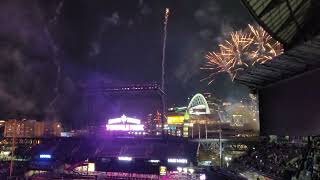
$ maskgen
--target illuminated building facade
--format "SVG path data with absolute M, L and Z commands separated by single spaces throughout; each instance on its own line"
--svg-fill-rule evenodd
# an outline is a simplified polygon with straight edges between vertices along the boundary
M 203 93 L 203 95 L 205 98 L 209 107 L 211 114 L 216 113 L 217 113 L 218 110 L 221 105 L 221 101 L 215 97 L 212 93 L 206 92 L 208 93 Z
M 158 110 L 155 114 L 148 114 L 147 119 L 145 125 L 145 132 L 149 135 L 157 135 L 161 134 L 162 129 L 161 126 L 161 114 Z
M 4 132 L 5 124 L 5 120 L 0 120 L 0 136 L 3 136 Z
M 255 98 L 250 96 L 250 99 L 244 99 L 238 102 L 234 103 L 228 102 L 224 102 L 223 105 L 224 112 L 221 113 L 224 119 L 224 122 L 228 122 L 231 126 L 236 127 L 240 127 L 245 130 L 253 129 L 258 131 L 259 127 L 259 122 L 258 117 L 259 113 L 256 100 Z
M 225 136 L 234 136 L 245 133 L 245 131 L 254 131 L 258 129 L 258 114 L 256 101 L 250 97 L 252 99 L 244 99 L 238 102 L 222 102 L 217 99 L 210 93 L 204 93 L 204 95 L 197 93 L 190 101 L 187 107 L 173 107 L 168 109 L 167 122 L 165 128 L 168 134 L 175 136 L 180 136 L 194 138 L 209 138 L 218 137 L 221 130 Z
M 62 131 L 62 127 L 60 122 L 54 121 L 46 121 L 42 122 L 34 120 L 7 120 L 5 122 L 4 137 L 18 137 L 23 138 L 44 137 L 49 137 L 60 136 Z
M 189 120 L 189 116 L 188 112 L 171 112 L 167 114 L 167 124 L 165 124 L 165 129 L 167 132 L 167 134 L 175 136 L 184 137 L 189 137 L 189 129 L 190 125 Z

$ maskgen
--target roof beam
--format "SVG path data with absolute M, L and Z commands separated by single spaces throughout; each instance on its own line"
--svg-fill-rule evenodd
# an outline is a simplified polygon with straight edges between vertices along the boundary
M 257 74 L 253 72 L 254 73 L 250 73 L 253 71 L 247 73 L 250 74 L 252 76 L 259 76 L 270 81 L 275 81 L 280 79 L 276 78 L 275 78 L 271 76 L 262 74 L 261 73 Z
M 262 12 L 258 15 L 256 16 L 260 18 L 273 9 L 280 4 L 284 2 L 280 0 L 271 0 L 268 5 L 264 8 Z M 261 4 L 265 3 L 261 1 L 262 2 Z
M 254 82 L 261 82 L 262 80 L 262 83 L 268 82 L 272 82 L 273 81 L 263 79 L 259 77 L 249 76 L 251 75 L 248 75 L 241 77 L 248 80 L 252 79 L 255 80 L 259 80 Z
M 265 64 L 262 64 L 260 65 L 269 69 L 274 69 L 272 70 L 277 69 L 278 71 L 277 72 L 283 72 L 284 71 L 288 73 L 294 73 L 294 71 L 291 71 L 282 67 L 276 66 L 277 67 Z M 279 73 L 281 74 L 283 73 Z
M 306 61 L 302 59 L 301 58 L 301 57 L 295 55 L 297 54 L 293 54 L 289 52 L 285 54 L 283 58 L 288 59 L 288 58 L 292 60 L 292 62 L 304 64 L 306 66 L 314 66 L 315 64 L 316 63 L 311 63 L 308 61 Z
M 312 65 L 316 65 L 320 60 L 316 60 L 319 58 L 315 57 L 310 57 L 310 55 L 309 55 L 304 52 L 298 51 L 297 50 L 295 51 L 287 52 L 286 55 L 292 56 L 297 58 L 301 60 L 301 62 L 305 63 L 306 64 Z M 310 63 L 311 62 L 313 63 Z
M 247 80 L 239 79 L 236 78 L 235 80 L 241 84 L 251 87 L 258 88 L 260 89 L 264 87 L 265 86 L 259 85 L 259 84 L 248 81 Z
M 266 71 L 271 73 L 269 74 L 275 75 L 276 73 L 277 77 L 279 75 L 280 76 L 281 75 L 281 71 L 279 71 L 281 70 L 277 71 L 273 68 L 267 67 L 269 66 L 261 65 L 257 68 L 255 69 L 259 72 L 256 73 L 258 73 L 262 71 Z
M 266 64 L 267 66 L 276 67 L 278 70 L 279 68 L 282 73 L 284 71 L 288 73 L 293 73 L 297 71 L 300 71 L 298 70 L 302 67 L 293 66 L 289 63 L 285 61 L 277 60 L 279 61 L 273 61 L 273 62 L 269 64 Z

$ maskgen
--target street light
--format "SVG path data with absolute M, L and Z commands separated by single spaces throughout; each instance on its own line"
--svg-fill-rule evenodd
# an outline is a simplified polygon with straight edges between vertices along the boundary
M 225 160 L 227 164 L 227 168 L 229 165 L 229 161 L 233 160 L 232 159 L 231 157 L 227 157 L 226 155 Z

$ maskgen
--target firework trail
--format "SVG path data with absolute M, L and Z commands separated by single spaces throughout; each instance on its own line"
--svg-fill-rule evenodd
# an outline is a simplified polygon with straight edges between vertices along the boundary
M 273 39 L 262 27 L 255 27 L 249 24 L 246 31 L 237 31 L 229 33 L 229 38 L 220 44 L 219 45 L 220 49 L 216 52 L 209 52 L 205 57 L 207 60 L 205 67 L 200 69 L 211 70 L 208 76 L 201 80 L 209 80 L 210 85 L 214 80 L 214 76 L 219 73 L 228 73 L 232 80 L 237 76 L 238 72 L 246 69 L 246 68 L 254 66 L 256 64 L 261 64 L 272 59 L 274 57 L 279 55 L 283 53 L 283 49 L 281 44 Z
M 166 107 L 165 90 L 165 59 L 166 47 L 167 31 L 167 27 L 169 15 L 169 8 L 166 8 L 165 12 L 164 29 L 163 41 L 162 58 L 162 70 L 161 85 L 161 89 L 163 93 L 162 97 L 161 95 L 162 105 L 162 116 L 161 120 L 162 128 L 162 133 L 164 136 L 164 128 L 163 130 L 165 118 Z
M 57 45 L 54 40 L 53 34 L 49 31 L 49 28 L 56 25 L 57 23 L 58 18 L 61 13 L 61 10 L 63 6 L 64 2 L 65 1 L 61 1 L 56 8 L 54 16 L 49 20 L 48 24 L 44 27 L 44 31 L 48 38 L 49 38 L 49 42 L 51 46 L 53 53 L 53 61 L 57 69 L 56 75 L 56 79 L 54 91 L 55 96 L 54 96 L 53 100 L 49 103 L 49 107 L 53 107 L 60 95 L 59 92 L 59 84 L 61 77 L 61 63 L 58 58 L 59 49 Z
M 163 41 L 162 58 L 162 72 L 161 87 L 163 92 L 165 92 L 165 64 L 165 60 L 166 46 L 167 32 L 167 28 L 169 13 L 169 8 L 166 8 L 165 13 L 164 30 Z

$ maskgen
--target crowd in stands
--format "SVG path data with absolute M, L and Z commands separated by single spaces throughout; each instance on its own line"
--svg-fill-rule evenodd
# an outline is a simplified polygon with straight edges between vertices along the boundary
M 10 163 L 9 161 L 2 161 L 0 164 L 0 179 L 5 178 L 7 177 L 9 173 L 9 169 Z
M 53 159 L 65 163 L 72 164 L 82 162 L 93 157 L 108 157 L 129 156 L 140 158 L 157 157 L 164 159 L 170 155 L 174 157 L 178 157 L 182 155 L 190 158 L 196 151 L 196 146 L 187 142 L 179 142 L 160 140 L 132 139 L 111 139 L 81 138 L 77 139 L 71 138 L 60 138 L 37 145 L 32 148 L 28 146 L 22 146 L 16 149 L 16 156 L 23 158 L 29 156 L 34 155 L 34 162 L 43 162 L 36 159 L 40 153 L 47 153 L 52 155 Z M 304 176 L 305 177 L 309 176 L 315 179 L 320 179 L 320 138 L 314 138 L 307 143 L 277 142 L 272 142 L 265 140 L 261 141 L 253 146 L 249 147 L 247 151 L 237 158 L 233 159 L 228 168 L 235 174 L 237 174 L 248 171 L 253 171 L 273 179 L 286 179 L 290 180 Z M 0 163 L 0 178 L 8 175 L 9 169 L 8 161 L 4 161 Z M 224 171 L 227 169 L 213 170 L 224 175 L 231 171 Z M 23 170 L 17 162 L 15 169 Z M 113 163 L 114 168 L 123 168 L 117 165 L 117 164 Z M 149 168 L 144 167 L 145 171 Z M 142 167 L 143 163 L 138 165 Z M 53 167 L 54 164 L 49 165 Z
M 255 171 L 275 179 L 291 179 L 299 170 L 307 152 L 307 146 L 302 144 L 288 143 L 279 143 L 262 141 L 258 144 L 250 149 L 240 157 L 234 159 L 229 167 L 231 170 L 236 172 Z
M 19 176 L 23 175 L 27 167 L 27 163 L 25 162 L 19 162 L 15 161 L 13 165 L 13 169 L 12 176 Z M 0 179 L 7 179 L 8 176 L 9 178 L 10 170 L 10 161 L 0 161 Z

